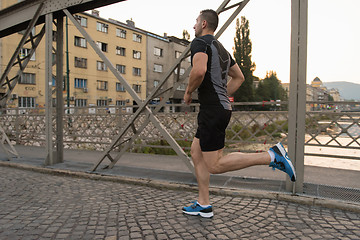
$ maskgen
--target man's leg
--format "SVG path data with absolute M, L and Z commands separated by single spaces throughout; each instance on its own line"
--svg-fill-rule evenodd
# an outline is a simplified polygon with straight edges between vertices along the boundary
M 198 200 L 199 204 L 206 205 L 210 205 L 209 198 L 209 190 L 210 172 L 214 174 L 224 173 L 224 172 L 237 170 L 256 165 L 269 165 L 271 160 L 270 156 L 267 152 L 261 153 L 231 153 L 225 156 L 222 156 L 223 150 L 214 151 L 208 152 L 202 152 L 200 146 L 200 140 L 195 137 L 191 146 L 191 154 L 195 169 L 198 184 L 199 192 L 199 196 Z
M 210 174 L 204 160 L 202 152 L 200 147 L 200 143 L 199 139 L 195 137 L 193 140 L 191 147 L 191 154 L 195 169 L 196 176 L 198 184 L 199 195 L 198 199 L 198 203 L 202 205 L 210 205 L 209 198 L 209 186 Z
M 220 174 L 225 172 L 238 170 L 252 166 L 259 165 L 267 165 L 271 167 L 276 168 L 288 174 L 292 182 L 296 181 L 296 173 L 292 163 L 288 156 L 287 152 L 281 143 L 279 143 L 274 146 L 267 152 L 259 153 L 232 153 L 222 157 L 222 150 L 215 151 L 209 152 L 203 152 L 203 158 L 209 172 L 213 174 Z
M 192 144 L 191 149 L 192 158 L 194 163 L 197 180 L 198 183 L 199 193 L 198 201 L 189 207 L 185 207 L 182 209 L 184 213 L 191 215 L 199 215 L 203 217 L 209 218 L 213 216 L 212 207 L 209 202 L 209 187 L 210 173 L 215 174 L 220 174 L 225 172 L 238 170 L 252 166 L 259 165 L 267 165 L 285 172 L 289 175 L 292 181 L 296 181 L 296 176 L 295 171 L 291 162 L 287 155 L 287 153 L 281 143 L 276 144 L 274 147 L 270 148 L 269 152 L 257 153 L 232 153 L 222 157 L 223 149 L 209 152 L 201 152 L 200 143 L 199 139 L 195 137 Z M 202 205 L 209 205 L 207 206 L 200 206 Z
M 225 172 L 238 170 L 252 166 L 259 165 L 269 165 L 271 161 L 270 155 L 268 152 L 258 153 L 242 153 L 238 152 L 229 154 L 225 156 L 222 156 L 223 152 L 221 148 L 221 150 L 208 152 L 202 152 L 203 158 L 205 161 L 208 171 L 213 174 L 220 174 Z
M 212 208 L 209 201 L 209 186 L 210 174 L 207 169 L 207 167 L 203 158 L 202 152 L 200 147 L 200 143 L 199 139 L 195 137 L 192 144 L 191 149 L 191 153 L 195 168 L 196 178 L 197 176 L 198 187 L 199 193 L 198 200 L 194 202 L 191 206 L 183 207 L 182 209 L 183 213 L 191 215 L 199 215 L 202 217 L 209 218 L 213 217 L 213 213 Z

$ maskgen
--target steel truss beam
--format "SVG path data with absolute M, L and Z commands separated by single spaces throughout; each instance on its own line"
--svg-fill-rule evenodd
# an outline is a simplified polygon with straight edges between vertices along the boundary
M 63 18 L 64 14 L 63 9 L 66 9 L 72 13 L 76 13 L 119 2 L 126 0 L 105 0 L 101 1 L 91 0 L 69 0 L 65 1 L 51 0 L 29 0 L 22 1 L 8 8 L 0 10 L 0 38 L 26 29 L 24 34 L 6 68 L 0 79 L 0 87 L 2 91 L 0 94 L 0 108 L 6 105 L 6 103 L 28 63 L 46 32 L 46 79 L 45 83 L 46 95 L 46 114 L 45 118 L 46 126 L 46 157 L 45 164 L 50 165 L 63 161 L 63 99 L 62 91 L 63 71 Z M 53 116 L 52 109 L 52 80 L 55 76 L 51 73 L 53 64 L 52 55 L 53 50 L 56 52 L 56 87 L 54 92 L 56 92 L 56 151 L 54 151 L 53 144 L 53 127 L 52 120 Z M 2 128 L 0 132 L 2 136 L 0 143 L 10 160 L 10 154 L 18 155 Z M 53 18 L 57 20 L 56 25 L 58 34 L 56 50 L 53 49 L 52 44 Z M 28 56 L 21 58 L 19 54 L 24 45 L 31 42 L 31 48 Z M 46 22 L 39 34 L 32 36 L 32 30 L 35 26 Z M 19 70 L 15 77 L 9 78 L 8 76 L 13 66 L 19 65 Z M 5 142 L 10 145 L 10 150 L 4 147 Z
M 52 59 L 53 49 L 52 39 L 53 35 L 53 15 L 54 14 L 50 13 L 45 15 L 45 29 L 46 27 L 45 36 L 45 136 L 46 142 L 45 144 L 46 148 L 46 152 L 45 165 L 54 165 L 55 161 L 53 146 L 53 126 L 52 121 L 53 123 L 52 117 L 53 113 L 52 112 L 52 79 L 53 75 L 52 71 L 53 63 Z
M 46 142 L 46 152 L 45 165 L 52 165 L 63 162 L 63 121 L 64 107 L 62 87 L 63 83 L 63 23 L 64 25 L 63 16 L 58 16 L 55 20 L 52 13 L 50 13 L 45 16 L 45 29 L 46 27 L 45 36 L 45 83 L 45 122 L 46 130 L 45 128 Z M 56 117 L 53 119 L 53 110 L 52 101 L 54 92 L 56 95 Z M 53 47 L 53 25 L 55 25 L 57 34 L 56 37 L 56 48 Z M 56 125 L 55 146 L 53 142 L 53 121 L 54 119 Z M 55 88 L 56 89 L 52 90 L 52 81 L 54 77 L 56 79 Z M 56 75 L 53 74 L 53 66 L 56 65 Z M 53 52 L 56 56 L 56 61 L 53 61 Z
M 9 62 L 0 78 L 0 87 L 4 92 L 0 94 L 0 108 L 3 108 L 10 97 L 11 93 L 18 81 L 31 58 L 39 44 L 44 34 L 44 26 L 38 35 L 33 36 L 32 31 L 38 19 L 44 8 L 43 4 L 40 4 L 28 26 Z M 9 160 L 11 160 L 11 154 L 17 157 L 19 156 L 17 152 L 3 129 L 0 125 L 1 142 L 0 143 L 3 149 L 7 155 Z M 29 42 L 31 42 L 31 48 L 29 54 L 23 58 L 20 57 L 19 54 L 24 45 Z M 19 69 L 17 73 L 13 78 L 9 78 L 10 71 L 15 65 L 19 65 Z M 5 143 L 9 144 L 9 148 L 5 147 Z
M 104 6 L 123 1 L 126 0 L 104 0 L 100 1 L 94 0 L 68 0 L 64 1 L 54 0 L 26 0 L 18 3 L 0 11 L 0 38 L 20 31 L 25 29 L 29 23 L 33 18 L 33 13 L 38 9 L 40 5 L 45 6 L 42 13 L 36 24 L 40 24 L 45 22 L 45 15 L 50 13 L 54 14 L 54 19 L 65 15 L 61 10 L 66 9 L 73 14 L 76 13 L 85 11 Z
M 145 101 L 141 101 L 139 97 L 106 57 L 91 38 L 74 18 L 72 14 L 126 0 L 105 0 L 101 1 L 91 0 L 69 0 L 65 1 L 51 0 L 26 0 L 0 11 L 0 38 L 7 36 L 25 29 L 25 33 L 8 64 L 0 80 L 0 87 L 6 87 L 6 91 L 0 95 L 0 107 L 4 105 L 11 92 L 45 33 L 45 25 L 37 36 L 33 36 L 31 32 L 34 26 L 45 22 L 47 17 L 48 32 L 47 37 L 47 64 L 46 77 L 48 106 L 46 115 L 47 133 L 47 163 L 54 164 L 52 144 L 52 128 L 51 89 L 49 84 L 52 80 L 52 66 L 48 63 L 52 62 L 52 41 L 52 25 L 50 21 L 53 17 L 58 20 L 58 24 L 57 55 L 57 78 L 56 82 L 57 104 L 57 158 L 61 159 L 63 149 L 62 138 L 62 120 L 63 113 L 62 88 L 62 36 L 63 32 L 62 25 L 62 16 L 68 16 L 120 82 L 124 85 L 139 107 L 126 124 L 118 136 L 104 153 L 99 162 L 91 170 L 95 171 L 104 159 L 108 158 L 111 162 L 107 167 L 112 168 L 138 136 L 151 121 L 194 174 L 194 169 L 188 157 L 155 116 L 180 84 L 190 74 L 190 67 L 181 77 L 179 71 L 182 61 L 189 55 L 190 47 L 187 47 L 181 56 Z M 298 179 L 295 185 L 291 185 L 287 180 L 287 190 L 293 188 L 293 192 L 302 192 L 304 176 L 304 150 L 305 116 L 307 39 L 307 14 L 308 0 L 292 0 L 291 62 L 290 77 L 289 122 L 289 138 L 288 145 L 290 158 L 295 160 L 295 167 Z M 230 0 L 224 0 L 217 10 L 219 14 L 234 8 L 236 9 L 216 35 L 216 39 L 220 36 L 250 0 L 244 0 L 229 6 Z M 0 125 L 1 144 L 10 160 L 11 154 L 19 156 Z M 173 73 L 178 68 L 177 80 L 172 87 L 163 92 L 159 90 Z M 164 92 L 165 96 L 152 112 L 147 105 L 152 99 Z M 19 56 L 20 50 L 27 42 L 31 42 L 31 50 L 29 56 L 21 60 Z M 19 70 L 16 76 L 10 79 L 8 76 L 12 67 L 18 63 Z M 146 120 L 142 122 L 139 119 L 140 114 L 145 114 Z M 10 149 L 5 148 L 4 143 L 10 144 Z M 130 130 L 134 131 L 129 138 Z M 110 155 L 116 153 L 115 157 Z M 136 130 L 136 122 L 138 125 Z
M 289 109 L 288 113 L 289 117 L 289 133 L 288 131 L 289 139 L 288 144 L 289 152 L 289 156 L 294 162 L 294 166 L 296 171 L 297 179 L 296 183 L 293 183 L 287 180 L 286 189 L 289 191 L 303 193 L 304 171 L 304 155 L 305 133 L 306 103 L 306 76 L 307 54 L 307 46 L 308 0 L 291 0 L 291 50 L 290 73 L 290 86 Z
M 55 50 L 52 45 L 53 39 L 53 19 L 51 13 L 46 15 L 46 23 L 42 28 L 39 34 L 33 37 L 31 32 L 44 7 L 41 3 L 34 17 L 25 32 L 25 33 L 8 64 L 4 73 L 1 77 L 2 83 L 0 86 L 7 87 L 6 93 L 0 96 L 0 107 L 5 106 L 7 101 L 28 63 L 31 57 L 40 43 L 44 35 L 46 34 L 46 62 L 46 81 L 45 85 L 46 101 L 46 114 L 45 118 L 46 122 L 46 150 L 47 154 L 45 162 L 45 165 L 52 165 L 63 161 L 63 130 L 62 126 L 63 122 L 62 116 L 63 107 L 62 88 L 62 83 L 63 75 L 62 71 L 63 55 L 63 18 L 62 16 L 57 19 L 56 25 L 58 34 L 57 37 L 57 47 Z M 56 142 L 56 152 L 53 151 L 52 134 L 53 130 L 52 121 L 52 79 L 56 78 L 56 86 L 60 86 L 55 89 L 57 93 L 57 108 L 56 129 L 57 133 Z M 27 42 L 31 42 L 31 48 L 29 54 L 22 59 L 19 55 L 20 50 Z M 11 144 L 11 142 L 5 139 L 8 139 L 4 131 L 2 130 L 3 137 L 2 142 L 6 141 L 10 145 L 11 149 L 3 148 L 7 154 L 11 153 L 17 155 L 15 148 Z M 12 77 L 10 80 L 8 76 L 12 68 L 17 65 L 19 65 L 19 70 L 13 79 Z M 52 66 L 56 65 L 57 71 L 57 76 L 52 74 Z M 56 54 L 56 61 L 53 63 L 53 50 Z
M 181 62 L 188 57 L 190 50 L 190 46 L 188 46 L 177 61 L 169 70 L 160 82 L 158 86 L 150 93 L 146 100 L 142 102 L 126 81 L 116 70 L 97 47 L 93 47 L 97 52 L 99 56 L 103 55 L 102 59 L 129 92 L 135 100 L 139 106 L 137 110 L 128 121 L 118 136 L 106 150 L 98 162 L 93 166 L 92 171 L 95 171 L 106 158 L 111 162 L 104 168 L 112 168 L 140 134 L 145 127 L 151 122 L 158 128 L 163 136 L 172 147 L 175 152 L 179 155 L 194 175 L 196 173 L 190 159 L 163 126 L 155 116 L 166 103 L 176 89 L 186 78 L 190 74 L 191 67 L 188 68 L 185 73 L 180 78 L 180 70 Z M 233 14 L 228 19 L 214 37 L 219 38 L 224 31 L 231 23 L 250 0 L 245 0 L 231 6 L 227 7 L 231 0 L 225 0 L 217 10 L 219 14 L 232 8 L 237 7 Z M 159 91 L 173 73 L 175 69 L 178 69 L 177 74 L 177 82 L 175 82 L 173 87 L 169 88 L 164 97 L 152 112 L 147 106 L 152 99 L 159 95 Z M 144 122 L 140 123 L 139 129 L 135 129 L 136 121 L 139 121 L 139 117 L 142 112 L 145 112 L 146 117 Z M 72 18 L 73 22 L 88 40 L 91 40 L 93 45 L 95 45 L 89 37 L 84 34 L 85 32 L 77 22 Z M 133 130 L 132 136 L 127 139 L 123 139 L 130 128 Z M 115 158 L 110 154 L 116 154 Z M 65 13 L 69 16 L 69 13 Z
M 18 81 L 31 58 L 40 42 L 44 34 L 44 27 L 37 36 L 32 36 L 32 31 L 39 17 L 43 10 L 44 6 L 45 5 L 41 4 L 36 11 L 31 21 L 19 43 L 17 47 L 5 69 L 5 70 L 1 76 L 0 81 L 0 87 L 5 88 L 5 93 L 0 95 L 0 108 L 5 106 L 7 101 L 10 97 L 11 93 Z M 27 42 L 31 42 L 31 49 L 29 54 L 25 57 L 21 58 L 19 54 L 23 47 Z M 19 66 L 19 70 L 15 76 L 11 80 L 8 76 L 12 68 L 18 64 Z
M 64 12 L 81 33 L 98 55 L 104 62 L 118 80 L 123 84 L 125 88 L 131 96 L 140 107 L 138 109 L 133 115 L 131 119 L 128 123 L 124 129 L 123 133 L 128 130 L 132 126 L 134 126 L 133 122 L 137 119 L 141 112 L 146 111 L 151 122 L 159 129 L 161 133 L 179 156 L 181 156 L 186 164 L 191 170 L 194 174 L 194 169 L 189 159 L 186 154 L 161 123 L 152 113 L 149 107 L 146 106 L 148 102 L 142 102 L 141 98 L 140 98 L 127 82 L 119 73 L 114 66 L 99 48 L 95 42 L 85 30 L 81 26 L 77 20 L 72 16 L 70 12 L 65 9 Z M 109 153 L 111 151 L 116 147 L 118 142 L 122 135 L 113 143 L 104 156 L 101 161 L 106 157 L 112 161 L 112 158 Z M 170 76 L 173 70 L 169 74 Z
M 6 134 L 2 127 L 0 125 L 0 136 L 1 134 L 0 144 L 4 151 L 7 155 L 8 160 L 11 160 L 11 156 L 13 155 L 17 157 L 19 157 L 19 156 L 17 152 Z M 8 144 L 9 147 L 5 147 L 5 144 Z

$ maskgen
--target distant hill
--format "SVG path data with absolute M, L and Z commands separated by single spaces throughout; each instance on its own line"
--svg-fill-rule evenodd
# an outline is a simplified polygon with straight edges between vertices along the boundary
M 335 88 L 339 90 L 341 97 L 346 100 L 360 100 L 360 84 L 353 83 L 344 81 L 341 81 L 337 82 L 323 82 L 323 85 L 329 89 Z

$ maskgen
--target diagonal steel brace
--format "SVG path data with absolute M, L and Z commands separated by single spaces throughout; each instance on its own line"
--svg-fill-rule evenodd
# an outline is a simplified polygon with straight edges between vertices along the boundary
M 44 8 L 44 4 L 42 3 L 41 3 L 34 15 L 27 28 L 14 53 L 13 54 L 0 79 L 0 86 L 8 85 L 8 88 L 5 94 L 1 97 L 0 98 L 0 107 L 1 107 L 5 106 L 6 102 L 10 95 L 10 94 L 15 86 L 20 75 L 26 66 L 39 43 L 42 37 L 41 33 L 38 35 L 37 40 L 37 44 L 33 45 L 32 46 L 29 56 L 25 59 L 23 64 L 21 64 L 21 60 L 19 58 L 19 54 L 25 43 L 26 43 L 29 36 L 32 38 L 31 32 L 39 18 Z M 8 76 L 14 64 L 17 59 L 18 59 L 18 63 L 20 67 L 20 69 L 16 77 L 12 79 L 12 82 L 10 83 L 11 80 L 8 79 Z
M 42 30 L 36 37 L 35 44 L 33 41 L 33 37 L 31 32 L 39 18 L 44 8 L 44 4 L 42 2 L 35 13 L 18 45 L 9 62 L 0 78 L 0 87 L 7 86 L 7 90 L 0 98 L 0 108 L 5 106 L 7 101 L 19 78 L 23 71 L 26 67 L 31 57 L 41 40 L 44 33 L 44 27 Z M 0 142 L 1 146 L 7 155 L 9 160 L 11 159 L 11 154 L 19 158 L 19 155 L 12 144 L 2 127 L 0 125 L 0 131 L 1 137 Z M 20 51 L 23 47 L 28 41 L 29 36 L 30 36 L 32 47 L 28 57 L 23 60 L 22 64 L 19 55 Z M 15 64 L 19 64 L 19 69 L 16 76 L 10 80 L 8 76 L 12 68 Z M 5 143 L 9 145 L 9 148 L 5 147 Z M 18 62 L 14 62 L 17 60 L 18 58 Z
M 19 155 L 9 139 L 2 127 L 0 125 L 0 136 L 1 134 L 0 144 L 3 149 L 7 155 L 8 160 L 10 161 L 11 159 L 11 154 L 17 157 L 18 159 Z M 5 147 L 5 144 L 8 144 L 9 147 Z
M 105 152 L 105 153 L 98 163 L 94 165 L 92 171 L 95 171 L 102 161 L 107 157 L 110 159 L 111 163 L 105 168 L 112 168 L 120 158 L 126 151 L 131 145 L 136 138 L 147 125 L 151 120 L 151 116 L 156 113 L 164 106 L 166 102 L 172 94 L 180 84 L 190 73 L 191 67 L 189 67 L 183 76 L 179 80 L 179 70 L 178 73 L 177 81 L 171 89 L 171 91 L 168 91 L 166 95 L 149 116 L 142 124 L 137 130 L 131 138 L 129 139 L 114 159 L 110 155 L 110 151 L 114 149 L 120 145 L 119 142 L 121 138 L 126 132 L 131 125 L 136 120 L 139 115 L 135 115 L 129 120 L 127 125 L 123 129 L 118 137 Z M 138 110 L 139 113 L 154 97 L 176 68 L 178 68 L 183 60 L 188 56 L 190 50 L 190 46 L 188 46 L 174 65 L 164 77 L 159 84 L 143 103 L 143 104 Z M 221 36 L 221 35 L 230 24 L 250 0 L 246 0 L 239 3 L 226 8 L 226 7 L 230 0 L 225 0 L 216 11 L 219 13 L 226 11 L 234 7 L 238 7 L 234 12 L 229 18 L 223 26 L 217 33 L 215 37 L 217 38 Z
M 145 110 L 149 115 L 150 121 L 157 127 L 168 142 L 173 148 L 178 155 L 182 157 L 183 160 L 193 173 L 195 173 L 194 168 L 192 164 L 190 159 L 178 144 L 173 137 L 169 134 L 165 128 L 161 123 L 153 114 L 147 104 L 151 100 L 147 99 L 144 103 L 123 77 L 119 73 L 113 65 L 109 60 L 98 47 L 94 41 L 86 31 L 84 30 L 67 9 L 64 10 L 64 12 L 82 34 L 92 47 L 95 51 L 108 67 L 119 81 L 123 84 L 125 88 L 128 92 L 133 98 L 140 107 L 138 109 L 133 115 L 131 119 L 128 123 L 124 129 L 127 130 L 138 116 Z M 102 159 L 103 159 L 107 156 L 106 152 Z M 107 152 L 111 151 L 111 147 Z M 110 146 L 112 147 L 115 145 L 113 144 Z

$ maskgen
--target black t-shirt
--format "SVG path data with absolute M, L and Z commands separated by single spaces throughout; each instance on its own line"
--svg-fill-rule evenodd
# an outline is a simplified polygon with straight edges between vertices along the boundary
M 229 68 L 235 64 L 235 62 L 231 56 L 221 44 L 219 41 L 217 41 L 213 35 L 207 35 L 194 39 L 191 44 L 191 63 L 193 58 L 196 53 L 201 52 L 206 53 L 208 56 L 207 71 L 205 75 L 204 79 L 202 83 L 198 89 L 198 93 L 200 105 L 201 108 L 208 108 L 221 107 L 228 110 L 231 110 L 231 105 L 227 93 L 227 81 Z

